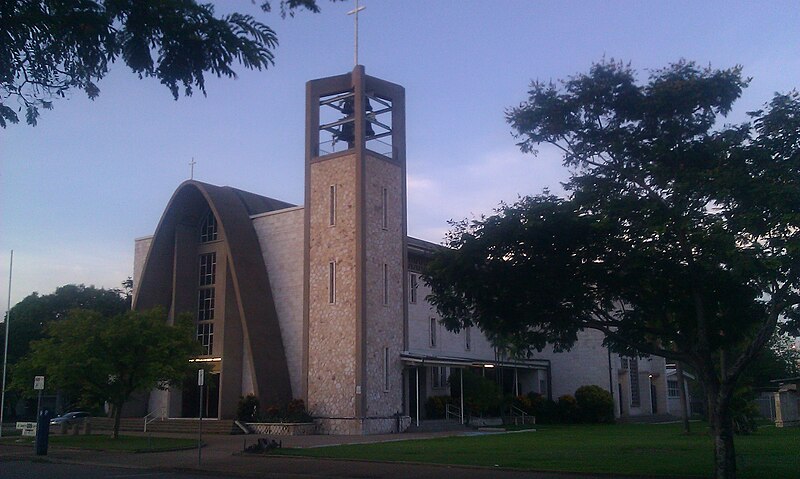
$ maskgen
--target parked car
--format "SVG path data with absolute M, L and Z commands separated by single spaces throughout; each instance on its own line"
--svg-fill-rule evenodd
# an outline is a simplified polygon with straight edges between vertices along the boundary
M 51 419 L 50 424 L 51 426 L 55 426 L 63 424 L 68 425 L 76 424 L 84 422 L 86 419 L 90 417 L 90 413 L 83 411 L 73 411 L 61 415 Z

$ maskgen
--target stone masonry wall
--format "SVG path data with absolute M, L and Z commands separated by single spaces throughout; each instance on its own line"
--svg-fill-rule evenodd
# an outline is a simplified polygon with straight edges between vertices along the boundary
M 356 272 L 356 215 L 355 154 L 336 157 L 312 164 L 310 168 L 309 189 L 310 199 L 305 207 L 310 221 L 309 267 L 308 382 L 308 408 L 311 415 L 329 417 L 354 417 L 356 392 Z M 334 305 L 329 302 L 328 271 L 331 260 L 336 264 L 336 296 Z M 335 226 L 329 225 L 329 191 L 331 185 L 336 185 L 337 193 Z
M 367 155 L 365 168 L 366 186 L 366 313 L 366 377 L 364 381 L 367 400 L 365 416 L 375 418 L 387 418 L 402 410 L 402 367 L 400 356 L 403 345 L 403 320 L 404 308 L 403 283 L 405 276 L 403 270 L 403 234 L 405 221 L 403 204 L 402 171 L 398 165 Z M 385 187 L 387 194 L 387 214 L 386 229 L 383 225 L 383 191 Z M 384 263 L 387 267 L 387 298 L 384 297 Z M 388 347 L 388 375 L 384 370 L 384 351 Z M 380 429 L 380 425 L 370 422 L 364 426 Z M 387 427 L 395 428 L 394 420 Z

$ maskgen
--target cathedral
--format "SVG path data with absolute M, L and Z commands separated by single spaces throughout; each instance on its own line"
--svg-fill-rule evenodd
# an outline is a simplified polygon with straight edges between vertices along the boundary
M 547 349 L 531 359 L 508 358 L 477 330 L 448 331 L 439 324 L 436 312 L 425 299 L 429 291 L 420 275 L 438 245 L 408 236 L 406 203 L 405 90 L 399 85 L 367 75 L 360 64 L 351 73 L 309 81 L 306 86 L 305 205 L 296 205 L 234 188 L 188 180 L 177 187 L 152 235 L 135 240 L 134 309 L 163 306 L 172 318 L 181 313 L 191 313 L 204 354 L 191 360 L 208 364 L 213 373 L 206 380 L 203 417 L 235 419 L 240 398 L 253 393 L 262 405 L 283 404 L 294 398 L 303 399 L 321 434 L 365 434 L 391 432 L 426 419 L 425 402 L 429 396 L 450 395 L 450 382 L 467 368 L 496 379 L 508 394 L 538 393 L 554 399 L 587 384 L 597 384 L 613 394 L 617 416 L 666 413 L 666 376 L 663 358 L 623 358 L 608 351 L 597 333 L 584 332 L 573 350 L 559 354 Z M 149 393 L 145 411 L 171 417 L 197 417 L 200 398 L 196 381 L 187 380 L 183 386 Z

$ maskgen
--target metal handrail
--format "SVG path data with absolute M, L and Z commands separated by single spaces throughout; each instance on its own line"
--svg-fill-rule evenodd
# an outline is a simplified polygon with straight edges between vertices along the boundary
M 451 404 L 446 404 L 446 419 L 450 419 L 452 415 L 455 418 L 460 420 L 461 416 L 461 410 L 458 406 Z
M 147 425 L 155 420 L 159 419 L 163 421 L 165 416 L 165 406 L 160 409 L 160 415 L 156 415 L 156 411 L 150 412 L 143 418 L 144 422 L 144 432 L 147 433 Z
M 527 423 L 527 417 L 533 418 L 533 424 L 535 424 L 535 416 L 530 415 L 520 408 L 511 404 L 509 410 L 510 416 L 515 417 L 521 417 L 523 425 Z M 515 423 L 516 425 L 516 418 Z

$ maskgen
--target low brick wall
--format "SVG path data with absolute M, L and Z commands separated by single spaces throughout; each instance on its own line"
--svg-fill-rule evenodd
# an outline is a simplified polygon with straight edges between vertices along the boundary
M 316 434 L 316 425 L 313 423 L 249 423 L 245 423 L 254 433 L 267 435 L 290 436 L 311 435 Z

